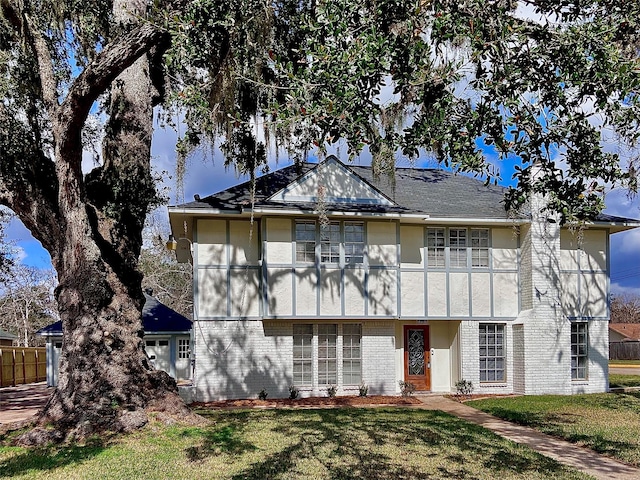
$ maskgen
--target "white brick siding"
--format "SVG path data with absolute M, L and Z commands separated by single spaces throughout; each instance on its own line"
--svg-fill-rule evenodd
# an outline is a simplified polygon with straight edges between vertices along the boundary
M 238 398 L 255 398 L 264 387 L 270 398 L 280 398 L 289 396 L 288 387 L 293 384 L 293 323 L 311 323 L 313 322 L 248 320 L 244 321 L 203 321 L 194 325 L 196 341 L 196 368 L 194 379 L 195 401 L 205 401 Z M 368 385 L 370 394 L 393 394 L 396 390 L 394 321 L 366 321 L 358 322 L 362 325 L 361 353 L 363 382 Z M 358 386 L 343 388 L 341 384 L 342 372 L 341 352 L 342 348 L 342 326 L 345 322 L 337 322 L 338 328 L 337 348 L 338 352 L 338 394 L 358 394 Z M 326 385 L 317 385 L 317 374 L 312 386 L 299 387 L 301 396 L 326 396 Z M 313 371 L 317 371 L 317 322 L 314 322 Z

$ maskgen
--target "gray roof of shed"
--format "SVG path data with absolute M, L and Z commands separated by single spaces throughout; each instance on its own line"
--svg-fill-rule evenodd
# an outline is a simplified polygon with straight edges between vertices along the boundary
M 193 323 L 188 319 L 174 310 L 165 305 L 154 297 L 145 292 L 145 302 L 142 313 L 143 327 L 145 334 L 159 334 L 157 333 L 169 334 L 173 333 L 177 334 L 190 332 Z M 43 336 L 59 336 L 63 333 L 61 320 L 39 329 L 36 333 Z
M 11 340 L 15 340 L 19 337 L 9 332 L 2 329 L 0 329 L 0 339 Z

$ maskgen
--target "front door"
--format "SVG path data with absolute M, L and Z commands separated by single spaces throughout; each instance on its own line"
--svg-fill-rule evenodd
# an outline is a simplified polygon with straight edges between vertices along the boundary
M 421 325 L 404 325 L 404 365 L 405 381 L 415 384 L 417 390 L 430 390 L 430 358 L 429 335 L 429 327 Z

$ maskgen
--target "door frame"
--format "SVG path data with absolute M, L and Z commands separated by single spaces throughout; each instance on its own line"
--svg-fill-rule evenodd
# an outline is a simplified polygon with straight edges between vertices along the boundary
M 407 382 L 413 383 L 418 391 L 431 391 L 430 352 L 430 346 L 429 325 L 403 325 L 404 355 L 403 354 L 404 372 L 404 380 Z M 424 366 L 425 376 L 415 376 L 409 375 L 408 366 L 409 355 L 408 346 L 408 334 L 409 330 L 423 330 L 424 346 Z

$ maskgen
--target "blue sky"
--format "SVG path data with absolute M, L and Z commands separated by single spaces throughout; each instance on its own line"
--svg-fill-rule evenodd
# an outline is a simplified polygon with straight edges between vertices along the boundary
M 640 295 L 640 229 L 614 234 L 611 238 L 611 252 L 610 257 L 612 293 L 617 294 L 628 293 Z M 195 156 L 189 160 L 184 186 L 184 201 L 191 201 L 195 193 L 203 197 L 234 185 L 247 179 L 237 177 L 233 169 L 225 169 L 223 159 L 219 151 L 205 155 Z M 182 203 L 183 199 L 176 198 L 175 180 L 172 175 L 175 167 L 175 146 L 176 136 L 173 131 L 158 128 L 154 136 L 152 150 L 153 162 L 157 172 L 163 172 L 166 193 L 170 200 L 170 204 Z M 50 267 L 50 259 L 48 254 L 19 221 L 13 221 L 7 232 L 7 239 L 15 241 L 18 248 L 18 257 L 24 264 L 39 267 Z M 640 219 L 640 199 L 628 199 L 625 191 L 614 191 L 607 194 L 606 201 L 606 213 L 626 217 Z M 503 185 L 510 183 L 514 165 L 500 165 Z M 271 162 L 271 169 L 282 168 L 290 163 L 285 155 L 281 154 L 279 160 Z M 346 148 L 342 152 L 338 149 L 329 152 L 346 161 Z M 364 154 L 355 163 L 365 165 L 370 164 L 370 158 Z M 166 208 L 162 207 L 156 215 L 166 219 Z M 421 161 L 416 166 L 435 166 L 430 161 Z M 398 166 L 410 166 L 401 162 Z

